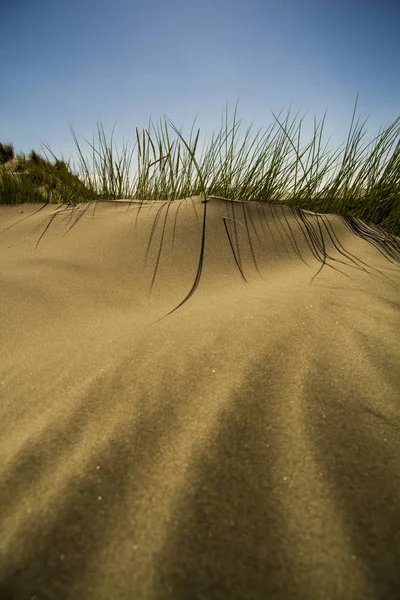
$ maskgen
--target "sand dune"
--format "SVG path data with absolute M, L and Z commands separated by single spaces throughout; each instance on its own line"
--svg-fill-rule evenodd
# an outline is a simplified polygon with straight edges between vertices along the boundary
M 387 238 L 380 229 L 357 220 L 252 202 L 241 203 L 212 198 L 205 204 L 197 197 L 169 204 L 98 203 L 78 218 L 73 209 L 48 207 L 0 206 L 0 371 L 1 495 L 0 526 L 3 550 L 0 568 L 0 598 L 5 599 L 262 599 L 347 600 L 400 598 L 400 239 Z

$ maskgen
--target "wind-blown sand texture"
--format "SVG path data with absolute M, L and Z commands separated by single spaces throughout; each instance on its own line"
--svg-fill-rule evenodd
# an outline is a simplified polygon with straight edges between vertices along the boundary
M 78 221 L 72 209 L 51 206 L 0 206 L 0 376 L 1 492 L 0 523 L 3 552 L 0 568 L 1 600 L 124 599 L 217 599 L 392 600 L 400 598 L 400 239 L 386 237 L 381 229 L 358 220 L 253 202 L 241 203 L 212 198 L 205 204 L 197 197 L 171 203 L 127 204 L 106 202 L 91 206 Z

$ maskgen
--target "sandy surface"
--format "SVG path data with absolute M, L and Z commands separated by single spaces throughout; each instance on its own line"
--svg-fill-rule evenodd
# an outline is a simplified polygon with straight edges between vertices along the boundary
M 0 206 L 0 530 L 1 534 L 0 595 L 1 600 L 94 599 L 98 600 L 209 599 L 399 600 L 400 596 L 400 240 L 388 242 L 380 231 L 359 221 L 352 224 L 335 215 L 321 216 L 280 206 L 196 199 L 145 206 L 105 203 L 91 206 L 79 220 L 66 208 L 53 220 L 54 207 Z

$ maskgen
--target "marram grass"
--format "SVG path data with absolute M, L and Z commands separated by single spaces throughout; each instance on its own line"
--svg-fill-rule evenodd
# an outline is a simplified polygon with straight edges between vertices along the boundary
M 151 121 L 145 130 L 136 129 L 133 148 L 125 143 L 117 150 L 113 132 L 108 140 L 100 123 L 92 142 L 87 142 L 90 154 L 85 154 L 73 129 L 71 130 L 79 161 L 77 167 L 58 157 L 44 144 L 51 158 L 43 158 L 33 150 L 29 156 L 15 155 L 12 144 L 0 144 L 0 204 L 16 204 L 28 202 L 76 205 L 103 199 L 174 200 L 194 195 L 217 196 L 240 201 L 249 200 L 293 206 L 322 213 L 333 213 L 357 217 L 380 226 L 388 233 L 400 236 L 400 116 L 367 143 L 363 143 L 365 123 L 354 122 L 358 97 L 355 104 L 349 133 L 344 147 L 332 152 L 321 145 L 326 113 L 321 123 L 314 122 L 314 137 L 304 144 L 302 140 L 302 121 L 290 120 L 290 112 L 284 119 L 274 114 L 271 127 L 254 132 L 251 126 L 242 135 L 236 106 L 231 120 L 226 107 L 220 130 L 199 150 L 200 130 L 193 127 L 187 137 L 165 117 L 155 124 Z

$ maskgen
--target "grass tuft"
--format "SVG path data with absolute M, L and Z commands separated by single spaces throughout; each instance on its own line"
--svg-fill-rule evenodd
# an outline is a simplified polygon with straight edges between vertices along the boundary
M 323 213 L 332 213 L 357 217 L 380 226 L 389 233 L 400 236 L 400 116 L 368 143 L 363 142 L 365 122 L 355 121 L 358 99 L 357 95 L 347 139 L 343 148 L 330 153 L 322 143 L 326 112 L 320 124 L 315 121 L 313 138 L 302 144 L 302 123 L 290 118 L 290 112 L 284 117 L 273 114 L 274 121 L 268 129 L 253 132 L 251 125 L 242 136 L 236 106 L 231 120 L 226 106 L 219 132 L 213 134 L 210 142 L 199 151 L 200 130 L 193 127 L 187 137 L 165 117 L 155 124 L 151 121 L 146 129 L 135 129 L 135 142 L 132 148 L 124 142 L 120 151 L 116 147 L 113 128 L 110 138 L 106 136 L 103 126 L 99 124 L 92 142 L 85 140 L 89 148 L 89 155 L 85 154 L 72 127 L 71 131 L 79 160 L 78 169 L 58 157 L 45 145 L 53 160 L 41 156 L 32 150 L 27 159 L 23 154 L 15 155 L 12 144 L 0 144 L 0 203 L 12 204 L 27 202 L 42 202 L 72 204 L 86 203 L 101 199 L 173 200 L 194 195 L 218 196 L 241 201 L 255 201 L 287 205 Z

